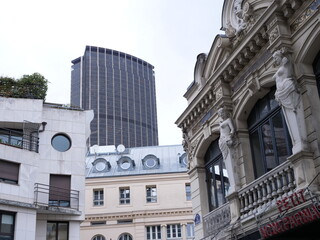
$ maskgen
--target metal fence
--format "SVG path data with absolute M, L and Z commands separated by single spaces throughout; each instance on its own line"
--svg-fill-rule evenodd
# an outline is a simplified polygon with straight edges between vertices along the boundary
M 61 188 L 43 184 L 37 183 L 35 183 L 34 190 L 34 204 L 36 205 L 47 206 L 58 207 L 69 208 L 77 210 L 79 210 L 79 191 L 75 190 Z
M 22 130 L 20 131 L 4 128 L 0 128 L 0 144 L 4 144 L 31 151 L 36 152 L 38 152 L 39 148 L 39 143 L 38 132 L 28 134 L 24 134 Z

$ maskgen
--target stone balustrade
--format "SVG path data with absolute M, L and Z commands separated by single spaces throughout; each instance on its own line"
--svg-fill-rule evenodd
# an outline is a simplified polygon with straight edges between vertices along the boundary
M 227 225 L 230 223 L 231 219 L 230 208 L 229 203 L 227 203 L 223 205 L 216 209 L 215 209 L 203 217 L 204 235 L 205 237 L 209 236 L 213 236 L 217 234 L 222 229 Z
M 294 177 L 294 173 L 293 168 L 289 161 L 287 161 L 256 180 L 244 188 L 241 189 L 238 194 L 240 203 L 240 217 L 243 218 L 247 216 L 258 212 L 266 207 L 274 200 L 281 197 L 286 194 L 293 191 L 296 187 Z

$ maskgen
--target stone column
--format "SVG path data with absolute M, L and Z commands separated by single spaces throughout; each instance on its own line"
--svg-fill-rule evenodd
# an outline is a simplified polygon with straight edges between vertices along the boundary
M 167 240 L 167 227 L 166 229 L 167 225 L 166 224 L 162 224 L 161 227 L 161 239 L 163 240 Z
M 230 207 L 230 211 L 231 223 L 233 223 L 237 221 L 239 219 L 240 215 L 240 203 L 238 195 L 238 192 L 234 192 L 226 196 L 226 197 L 229 203 Z
M 198 213 L 201 217 L 204 215 L 209 212 L 209 208 L 207 203 L 208 203 L 207 187 L 206 181 L 206 173 L 205 168 L 199 167 L 195 167 L 197 168 L 192 169 L 189 173 L 191 181 L 191 188 L 195 190 L 192 191 L 192 205 L 194 216 Z M 200 223 L 195 225 L 195 239 L 199 239 L 203 238 L 204 234 L 203 224 L 202 220 L 202 218 Z
M 181 226 L 182 226 L 181 231 L 181 235 L 183 240 L 187 240 L 186 231 L 186 226 L 187 224 L 186 223 L 182 223 Z
M 316 174 L 313 158 L 313 152 L 302 151 L 295 154 L 294 154 L 287 159 L 293 163 L 294 169 L 294 173 L 295 181 L 297 188 L 297 190 L 309 187 L 310 190 L 314 192 L 318 190 L 317 181 L 313 179 L 315 178 Z

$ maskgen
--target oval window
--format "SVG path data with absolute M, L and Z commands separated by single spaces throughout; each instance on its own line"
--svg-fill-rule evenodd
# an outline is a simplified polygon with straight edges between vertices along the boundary
M 121 164 L 121 168 L 125 170 L 129 169 L 131 165 L 129 161 L 123 161 Z
M 64 152 L 70 149 L 71 145 L 71 141 L 69 137 L 64 134 L 55 134 L 57 135 L 53 136 L 51 143 L 54 149 L 58 150 L 56 151 Z
M 156 166 L 156 162 L 157 163 L 155 159 L 151 158 L 147 159 L 145 163 L 148 168 L 152 168 Z
M 103 171 L 106 167 L 106 166 L 105 162 L 99 161 L 101 162 L 97 162 L 95 166 L 98 172 L 99 171 Z

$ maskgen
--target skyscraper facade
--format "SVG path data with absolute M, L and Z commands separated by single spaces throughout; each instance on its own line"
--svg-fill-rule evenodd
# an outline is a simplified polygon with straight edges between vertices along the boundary
M 90 145 L 117 145 L 122 144 L 128 147 L 151 146 L 158 145 L 158 133 L 157 122 L 156 99 L 154 69 L 152 65 L 140 59 L 125 53 L 109 49 L 91 46 L 86 46 L 84 56 L 78 58 L 72 61 L 73 65 L 71 75 L 71 105 L 80 107 L 86 110 L 93 109 L 95 115 L 91 125 Z

